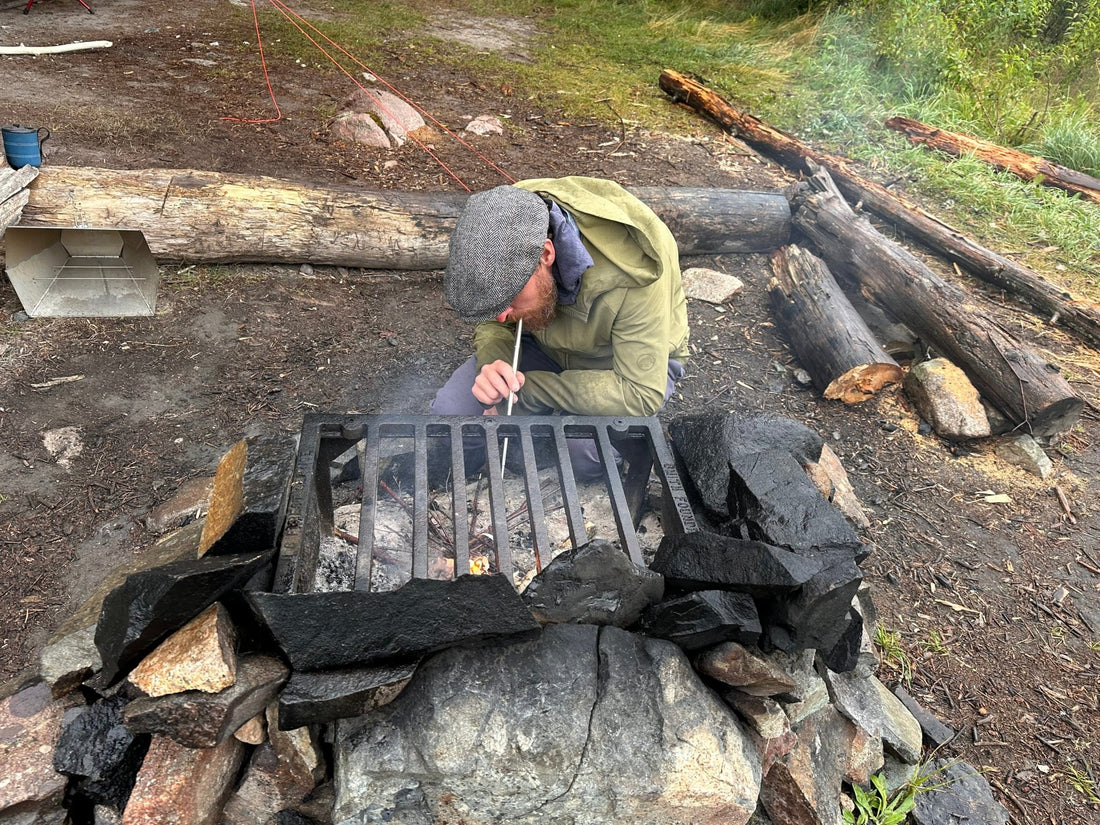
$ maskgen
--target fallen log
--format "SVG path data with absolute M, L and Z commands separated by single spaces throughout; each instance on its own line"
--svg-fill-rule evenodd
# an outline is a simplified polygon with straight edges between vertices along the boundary
M 39 175 L 39 168 L 30 165 L 26 165 L 17 170 L 10 167 L 6 163 L 0 164 L 0 236 L 5 228 L 19 221 L 22 211 L 29 199 L 29 195 L 26 188 Z
M 938 150 L 955 157 L 971 155 L 1001 171 L 1006 171 L 1022 179 L 1061 189 L 1100 204 L 1100 179 L 1021 151 L 962 134 L 945 130 L 904 117 L 896 116 L 885 121 L 886 126 L 905 135 L 911 143 Z
M 23 213 L 22 226 L 117 228 L 141 229 L 155 257 L 190 262 L 299 262 L 401 270 L 430 270 L 445 267 L 450 234 L 467 195 L 463 193 L 373 191 L 347 186 L 311 186 L 273 178 L 188 170 L 116 170 L 52 166 L 43 169 L 30 190 L 30 200 Z M 669 224 L 684 255 L 770 251 L 788 240 L 791 207 L 783 194 L 726 189 L 635 187 L 631 190 Z
M 794 215 L 794 225 L 812 240 L 832 270 L 857 280 L 864 292 L 916 332 L 943 356 L 965 371 L 983 397 L 1031 435 L 1048 436 L 1070 429 L 1078 419 L 1085 405 L 1058 371 L 976 306 L 962 289 L 940 278 L 908 251 L 881 235 L 866 218 L 854 213 L 825 169 L 817 169 L 809 180 L 814 193 L 806 198 Z
M 1042 314 L 1050 324 L 1059 323 L 1094 345 L 1100 345 L 1100 304 L 1075 296 L 1063 287 L 1045 279 L 1027 267 L 983 247 L 948 225 L 855 172 L 846 159 L 817 151 L 795 138 L 735 109 L 715 93 L 688 77 L 666 69 L 660 75 L 660 87 L 676 101 L 684 102 L 758 150 L 796 171 L 808 171 L 807 161 L 827 169 L 844 195 L 962 267 L 978 278 L 1018 296 Z
M 886 385 L 900 382 L 904 373 L 893 358 L 880 347 L 871 331 L 841 290 L 824 262 L 796 245 L 781 248 L 772 254 L 771 264 L 774 275 L 768 287 L 774 313 L 796 356 L 825 398 L 842 400 L 845 404 L 859 403 L 872 397 Z

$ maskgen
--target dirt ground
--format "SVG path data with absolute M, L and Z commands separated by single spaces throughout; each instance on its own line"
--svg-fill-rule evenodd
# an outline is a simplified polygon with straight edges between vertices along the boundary
M 1015 821 L 1065 825 L 1100 821 L 1100 749 L 1100 509 L 1094 500 L 1098 459 L 1097 354 L 1005 298 L 964 283 L 999 320 L 1059 366 L 1090 405 L 1079 425 L 1047 447 L 1056 473 L 1044 481 L 994 457 L 990 440 L 955 447 L 923 432 L 904 395 L 894 390 L 853 408 L 825 401 L 793 378 L 797 366 L 771 320 L 765 288 L 770 273 L 764 255 L 684 260 L 738 274 L 747 288 L 726 306 L 690 303 L 694 355 L 687 378 L 662 417 L 700 409 L 761 410 L 792 417 L 818 430 L 842 459 L 872 523 L 866 535 L 876 548 L 864 566 L 884 628 L 897 632 L 911 673 L 910 693 L 960 734 L 945 752 L 982 768 Z M 197 267 L 163 261 L 157 313 L 152 319 L 22 319 L 20 302 L 5 278 L 0 290 L 0 679 L 28 672 L 51 629 L 110 569 L 153 542 L 143 517 L 189 479 L 210 475 L 223 452 L 245 434 L 298 431 L 305 412 L 419 412 L 469 347 L 470 332 L 442 302 L 440 272 L 387 272 L 288 265 Z M 0 44 L 48 45 L 78 40 L 112 40 L 111 49 L 38 57 L 0 57 L 0 121 L 50 127 L 45 164 L 230 171 L 395 190 L 460 188 L 426 153 L 410 143 L 398 150 L 358 149 L 332 139 L 328 118 L 353 87 L 322 79 L 310 66 L 272 65 L 272 82 L 284 119 L 271 124 L 241 124 L 222 117 L 264 118 L 272 111 L 255 52 L 251 17 L 241 0 L 140 3 L 135 0 L 91 0 L 97 14 L 89 15 L 73 0 L 40 0 L 27 16 L 20 1 L 0 0 Z M 576 174 L 607 176 L 627 185 L 699 185 L 774 191 L 793 179 L 701 122 L 691 135 L 655 135 L 624 126 L 569 122 L 558 112 L 537 110 L 507 87 L 421 60 L 407 41 L 393 41 L 388 66 L 371 67 L 451 128 L 479 114 L 508 115 L 506 136 L 477 138 L 477 147 L 514 178 Z M 537 31 L 538 21 L 472 21 L 441 13 L 437 28 L 449 50 L 481 33 L 480 47 L 526 60 L 525 43 L 508 33 Z M 442 135 L 433 142 L 441 159 L 474 190 L 503 182 L 499 173 Z M 890 684 L 904 675 L 887 662 L 881 675 Z M 297 8 L 319 22 L 323 3 Z M 669 105 L 655 85 L 649 106 Z M 1009 503 L 987 503 L 989 492 L 1008 494 Z

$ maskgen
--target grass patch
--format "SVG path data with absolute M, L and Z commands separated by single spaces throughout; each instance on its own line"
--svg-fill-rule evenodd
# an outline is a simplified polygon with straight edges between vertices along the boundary
M 1069 761 L 1065 768 L 1065 778 L 1071 786 L 1084 800 L 1088 805 L 1100 806 L 1100 792 L 1086 762 L 1086 770 L 1082 771 Z
M 884 665 L 898 672 L 900 678 L 907 685 L 911 684 L 912 674 L 911 661 L 908 654 L 903 645 L 900 632 L 888 630 L 885 626 L 880 624 L 875 627 L 874 643 L 881 653 L 881 660 Z

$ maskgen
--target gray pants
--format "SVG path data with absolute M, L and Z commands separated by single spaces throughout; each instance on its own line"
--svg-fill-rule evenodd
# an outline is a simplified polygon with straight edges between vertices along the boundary
M 475 355 L 471 357 L 457 368 L 432 401 L 430 409 L 431 414 L 477 416 L 483 414 L 483 409 L 471 391 L 478 373 Z M 590 439 L 569 439 L 567 444 L 575 477 L 580 481 L 593 481 L 602 477 L 602 468 L 595 442 Z M 560 373 L 563 369 L 539 347 L 533 336 L 524 333 L 521 340 L 519 372 L 545 371 Z M 467 469 L 473 473 L 485 465 L 485 450 L 483 444 L 467 443 L 465 447 Z M 675 388 L 675 384 L 684 376 L 684 367 L 678 360 L 670 359 L 668 363 L 668 374 L 664 398 L 666 402 Z M 616 461 L 620 460 L 616 452 Z

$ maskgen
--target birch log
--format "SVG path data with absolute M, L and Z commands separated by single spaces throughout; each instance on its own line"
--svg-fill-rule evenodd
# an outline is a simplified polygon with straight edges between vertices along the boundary
M 304 262 L 386 269 L 428 270 L 446 265 L 449 237 L 466 198 L 466 193 L 376 191 L 353 187 L 309 185 L 267 177 L 184 170 L 116 170 L 52 166 L 44 167 L 31 189 L 21 226 L 122 228 L 142 230 L 155 257 L 192 262 Z M 784 194 L 726 189 L 659 187 L 636 187 L 631 190 L 669 224 L 683 255 L 770 251 L 788 241 L 791 208 Z

